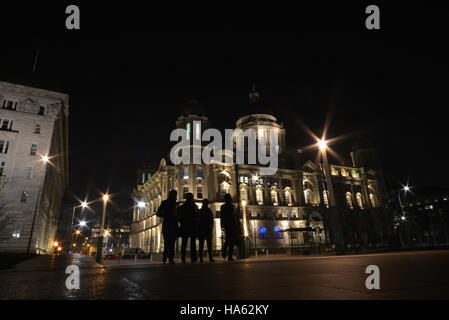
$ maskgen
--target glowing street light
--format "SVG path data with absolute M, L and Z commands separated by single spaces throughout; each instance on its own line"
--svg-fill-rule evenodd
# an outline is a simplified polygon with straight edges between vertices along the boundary
M 102 263 L 103 253 L 103 235 L 100 235 L 98 238 L 96 261 L 99 263 Z M 102 197 L 103 201 L 103 209 L 100 230 L 104 230 L 105 219 L 106 209 L 107 203 L 110 198 L 110 194 L 105 193 Z M 104 234 L 107 236 L 105 231 Z
M 317 144 L 320 150 L 323 151 L 327 148 L 327 141 L 323 139 L 320 139 Z
M 58 245 L 60 244 L 56 241 L 52 244 L 56 247 L 60 246 Z
M 43 163 L 48 163 L 49 162 L 49 158 L 46 154 L 45 156 L 41 156 L 41 161 L 45 162 Z
M 81 207 L 84 209 L 88 207 L 88 203 L 86 201 L 82 201 L 81 203 Z
M 410 187 L 407 185 L 403 187 L 403 190 L 406 192 L 410 191 Z
M 79 226 L 83 227 L 87 226 L 87 222 L 85 220 L 81 220 L 83 221 L 80 221 Z

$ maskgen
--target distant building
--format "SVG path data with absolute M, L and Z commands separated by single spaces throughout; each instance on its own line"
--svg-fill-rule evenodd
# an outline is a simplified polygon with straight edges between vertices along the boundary
M 236 128 L 244 130 L 253 129 L 257 131 L 257 139 L 263 139 L 267 144 L 269 132 L 275 132 L 278 136 L 279 169 L 276 174 L 269 176 L 260 176 L 260 165 L 222 163 L 181 165 L 173 165 L 165 159 L 161 160 L 159 166 L 146 175 L 139 171 L 139 181 L 133 193 L 136 204 L 134 209 L 131 233 L 131 246 L 141 248 L 147 252 L 160 252 L 164 249 L 161 231 L 161 221 L 155 213 L 172 188 L 178 191 L 178 201 L 183 203 L 185 194 L 189 192 L 193 193 L 199 208 L 204 197 L 209 199 L 211 208 L 215 215 L 214 246 L 216 250 L 221 249 L 223 240 L 220 222 L 220 208 L 226 193 L 230 193 L 243 218 L 243 206 L 244 202 L 247 224 L 243 230 L 249 238 L 252 248 L 271 248 L 280 250 L 293 246 L 332 244 L 336 233 L 340 233 L 344 239 L 344 246 L 379 246 L 387 244 L 391 235 L 392 225 L 387 215 L 384 211 L 386 199 L 382 176 L 377 159 L 377 150 L 366 142 L 355 146 L 351 154 L 353 166 L 330 165 L 330 175 L 327 179 L 327 183 L 332 183 L 332 194 L 325 190 L 325 182 L 321 164 L 305 159 L 295 150 L 288 149 L 285 140 L 286 130 L 268 106 L 261 102 L 258 93 L 254 91 L 250 95 L 250 103 L 242 108 L 242 112 L 236 123 Z M 177 127 L 186 129 L 192 141 L 195 136 L 200 136 L 208 126 L 208 119 L 204 110 L 195 102 L 191 102 L 182 111 L 176 122 Z M 334 200 L 337 211 L 329 215 L 328 209 L 330 196 Z M 332 219 L 337 220 L 337 227 L 332 231 Z M 329 217 L 333 214 L 337 217 Z
M 1 178 L 4 183 L 1 200 L 3 205 L 2 216 L 9 215 L 8 225 L 0 231 L 0 251 L 26 252 L 29 245 L 31 253 L 43 254 L 51 252 L 60 213 L 61 199 L 68 182 L 68 160 L 67 156 L 68 140 L 68 95 L 61 93 L 5 82 L 0 82 L 0 170 Z M 45 156 L 50 160 L 47 164 L 44 160 Z

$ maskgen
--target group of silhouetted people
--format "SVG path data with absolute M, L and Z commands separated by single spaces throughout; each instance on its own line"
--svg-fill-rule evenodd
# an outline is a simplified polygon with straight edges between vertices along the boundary
M 185 197 L 185 201 L 182 205 L 178 206 L 177 201 L 177 190 L 171 190 L 167 199 L 162 202 L 156 214 L 159 217 L 163 218 L 162 231 L 164 242 L 163 263 L 169 262 L 170 264 L 174 264 L 175 248 L 176 241 L 178 237 L 182 237 L 181 248 L 181 259 L 182 263 L 186 263 L 186 255 L 187 243 L 190 242 L 190 257 L 192 263 L 197 262 L 196 240 L 199 239 L 199 260 L 203 263 L 203 255 L 204 243 L 206 241 L 209 261 L 214 263 L 212 245 L 212 241 L 214 222 L 214 218 L 213 213 L 209 207 L 209 203 L 208 199 L 203 199 L 201 209 L 198 209 L 194 201 L 194 197 L 192 193 L 187 193 Z M 233 256 L 234 248 L 240 238 L 241 232 L 240 220 L 234 206 L 230 194 L 225 194 L 225 202 L 221 207 L 221 226 L 224 230 L 225 234 L 225 240 L 222 251 L 223 258 L 233 261 Z

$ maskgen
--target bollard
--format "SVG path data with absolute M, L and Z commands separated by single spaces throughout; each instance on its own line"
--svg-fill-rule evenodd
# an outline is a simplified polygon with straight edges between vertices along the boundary
M 267 248 L 266 251 L 266 255 L 268 258 L 269 253 Z
M 137 263 L 137 254 L 135 254 L 134 257 L 134 262 Z

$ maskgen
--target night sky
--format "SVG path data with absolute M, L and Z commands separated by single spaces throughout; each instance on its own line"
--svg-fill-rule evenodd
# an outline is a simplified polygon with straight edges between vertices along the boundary
M 253 11 L 232 15 L 227 10 L 212 14 L 145 10 L 137 5 L 121 6 L 108 9 L 81 6 L 81 32 L 64 30 L 64 8 L 58 7 L 29 9 L 25 12 L 12 9 L 1 25 L 3 44 L 0 53 L 0 80 L 16 80 L 25 84 L 34 83 L 68 93 L 70 98 L 69 140 L 70 192 L 83 199 L 88 193 L 90 201 L 100 196 L 99 192 L 109 189 L 118 208 L 125 209 L 133 204 L 129 196 L 136 180 L 136 170 L 147 157 L 156 162 L 172 148 L 169 137 L 180 108 L 193 98 L 207 110 L 212 128 L 234 128 L 240 110 L 248 101 L 248 94 L 253 83 L 261 96 L 287 128 L 287 142 L 293 147 L 305 146 L 313 142 L 299 127 L 299 118 L 319 134 L 327 114 L 332 114 L 330 137 L 348 133 L 353 136 L 334 145 L 334 149 L 349 162 L 349 152 L 354 140 L 367 135 L 381 147 L 384 169 L 390 179 L 413 185 L 449 187 L 449 174 L 445 167 L 447 162 L 448 55 L 444 43 L 449 37 L 428 14 L 437 14 L 439 10 L 423 9 L 424 20 L 409 16 L 398 8 L 386 12 L 382 31 L 367 32 L 364 28 L 364 14 L 361 5 L 351 8 L 332 20 L 323 17 L 323 11 L 301 11 L 296 18 L 286 7 L 262 14 Z M 30 77 L 37 48 L 40 52 L 35 75 Z M 421 24 L 408 27 L 403 23 L 420 20 Z M 34 10 L 42 13 L 43 20 L 31 15 Z M 327 9 L 326 16 L 331 15 L 333 9 Z

